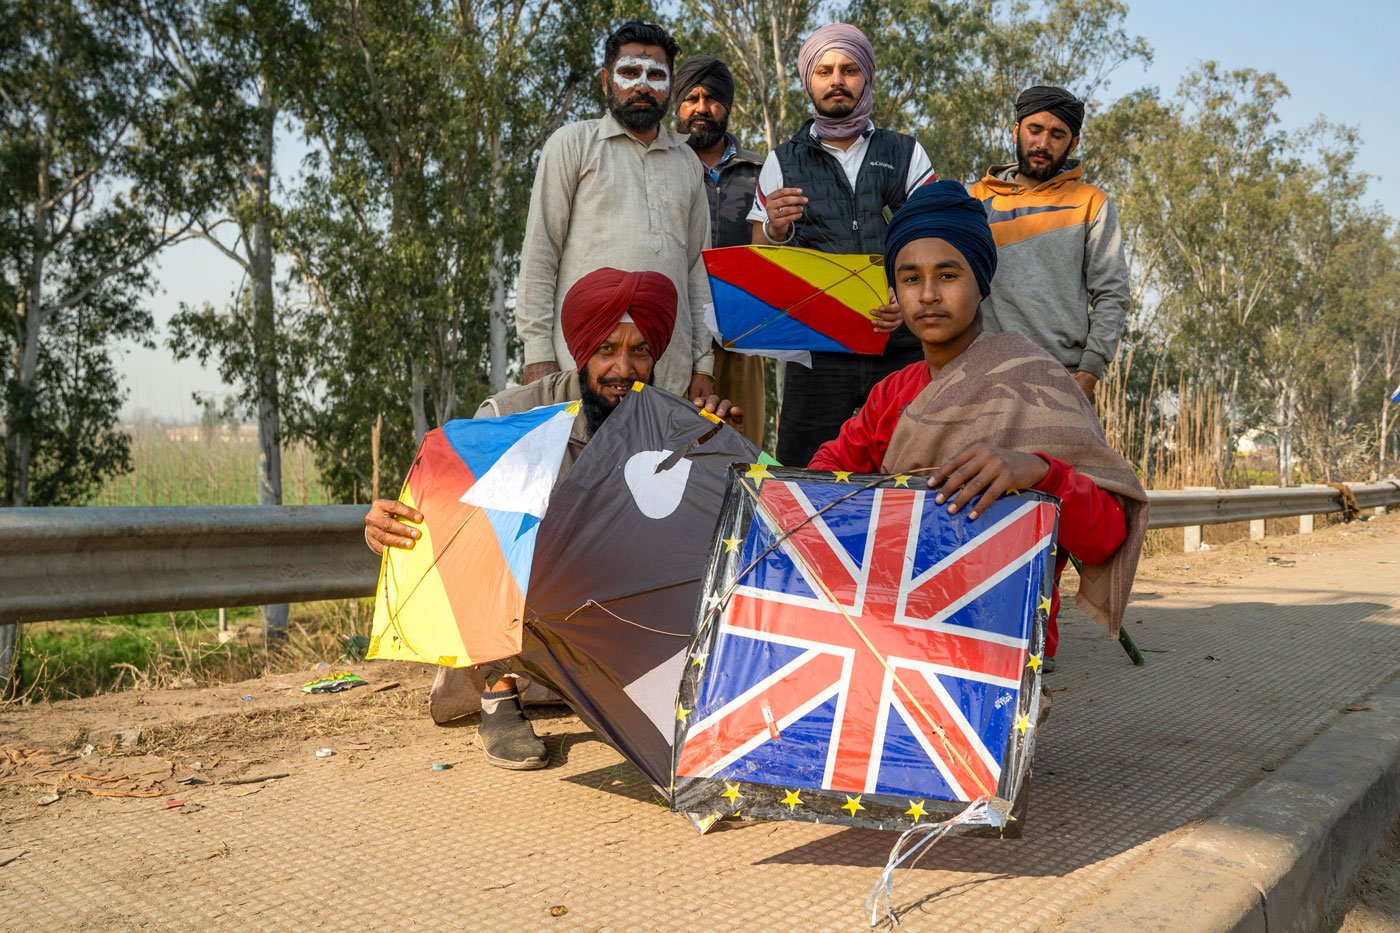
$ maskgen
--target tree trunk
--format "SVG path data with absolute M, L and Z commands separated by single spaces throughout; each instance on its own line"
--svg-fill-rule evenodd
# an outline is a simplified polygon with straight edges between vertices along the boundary
M 256 398 L 258 441 L 257 485 L 260 506 L 281 506 L 283 501 L 280 447 L 280 411 L 278 354 L 275 313 L 273 225 L 271 191 L 277 106 L 272 102 L 265 80 L 259 86 L 260 121 L 257 156 L 246 172 L 248 195 L 253 207 L 253 220 L 247 237 L 249 256 L 249 275 L 252 304 L 254 353 L 257 360 L 257 394 Z M 282 643 L 287 637 L 289 608 L 287 604 L 262 605 L 264 641 L 270 647 Z
M 505 245 L 503 236 L 499 231 L 493 239 L 490 272 L 491 297 L 489 311 L 489 387 L 492 394 L 499 392 L 505 388 L 507 380 L 507 327 L 506 314 Z M 500 136 L 496 132 L 491 139 L 492 161 L 491 165 L 492 181 L 491 199 L 495 212 L 502 211 L 505 198 Z
M 411 395 L 410 401 L 415 440 L 415 444 L 420 444 L 430 427 L 427 419 L 425 395 L 426 391 L 423 365 L 420 358 L 416 354 L 410 361 Z

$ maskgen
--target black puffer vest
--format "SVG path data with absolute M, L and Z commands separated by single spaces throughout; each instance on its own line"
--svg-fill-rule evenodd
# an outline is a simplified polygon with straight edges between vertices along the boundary
M 891 213 L 905 203 L 907 180 L 915 142 L 913 137 L 883 129 L 874 129 L 853 190 L 839 160 L 824 149 L 811 132 L 813 121 L 809 120 L 792 137 L 777 148 L 776 153 L 782 172 L 783 186 L 800 188 L 809 200 L 788 244 L 834 253 L 882 253 L 887 222 L 886 208 Z M 884 356 L 917 354 L 918 340 L 902 325 L 892 335 Z
M 912 137 L 879 128 L 873 131 L 854 192 L 837 158 L 825 150 L 811 132 L 811 119 L 776 150 L 785 187 L 800 187 L 809 201 L 790 244 L 835 253 L 882 253 L 886 226 L 885 207 L 892 212 L 905 202 L 907 178 L 915 142 Z

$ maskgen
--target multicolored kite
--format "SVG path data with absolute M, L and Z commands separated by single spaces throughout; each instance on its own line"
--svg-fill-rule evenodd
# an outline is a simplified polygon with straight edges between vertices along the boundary
M 702 831 L 717 817 L 729 815 L 808 820 L 886 829 L 954 819 L 983 829 L 1021 818 L 1039 706 L 1040 662 L 1052 582 L 1057 512 L 1054 500 L 1032 492 L 1003 497 L 975 521 L 951 515 L 909 476 L 877 477 L 752 467 L 734 470 L 708 570 L 700 617 L 676 711 L 673 808 L 688 813 Z
M 873 330 L 874 309 L 888 302 L 888 290 L 881 256 L 832 254 L 810 249 L 754 245 L 704 250 L 703 255 L 714 301 L 711 327 L 722 347 L 737 352 L 808 361 L 811 351 L 882 354 L 889 335 Z
M 422 536 L 411 550 L 387 548 L 382 561 L 368 657 L 418 661 L 459 668 L 520 653 L 527 587 L 531 576 L 538 529 L 555 483 L 580 403 L 540 407 L 522 414 L 489 419 L 455 420 L 427 433 L 402 488 L 400 500 L 423 512 Z

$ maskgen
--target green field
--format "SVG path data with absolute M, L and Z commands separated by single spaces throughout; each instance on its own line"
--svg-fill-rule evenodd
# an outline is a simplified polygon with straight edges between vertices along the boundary
M 196 505 L 249 505 L 258 503 L 256 479 L 257 453 L 256 439 L 247 433 L 224 427 L 217 428 L 210 436 L 194 436 L 199 429 L 171 428 L 144 422 L 130 427 L 132 471 L 110 479 L 87 504 L 105 506 Z M 304 443 L 286 445 L 282 451 L 283 500 L 286 505 L 321 505 L 330 503 L 327 491 L 321 484 L 311 451 Z

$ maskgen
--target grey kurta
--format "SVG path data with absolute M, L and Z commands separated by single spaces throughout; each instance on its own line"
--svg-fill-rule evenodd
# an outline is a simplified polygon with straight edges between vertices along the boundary
M 653 271 L 665 274 L 675 285 L 680 299 L 672 342 L 656 365 L 655 385 L 684 396 L 693 372 L 712 374 L 713 364 L 704 310 L 711 297 L 700 251 L 709 246 L 709 212 L 702 177 L 703 168 L 684 137 L 661 125 L 656 141 L 644 146 L 610 115 L 569 125 L 557 130 L 545 144 L 535 178 L 526 226 L 516 298 L 516 324 L 526 364 L 553 361 L 563 368 L 574 367 L 559 325 L 560 308 L 569 288 L 587 273 L 606 266 L 630 272 Z

